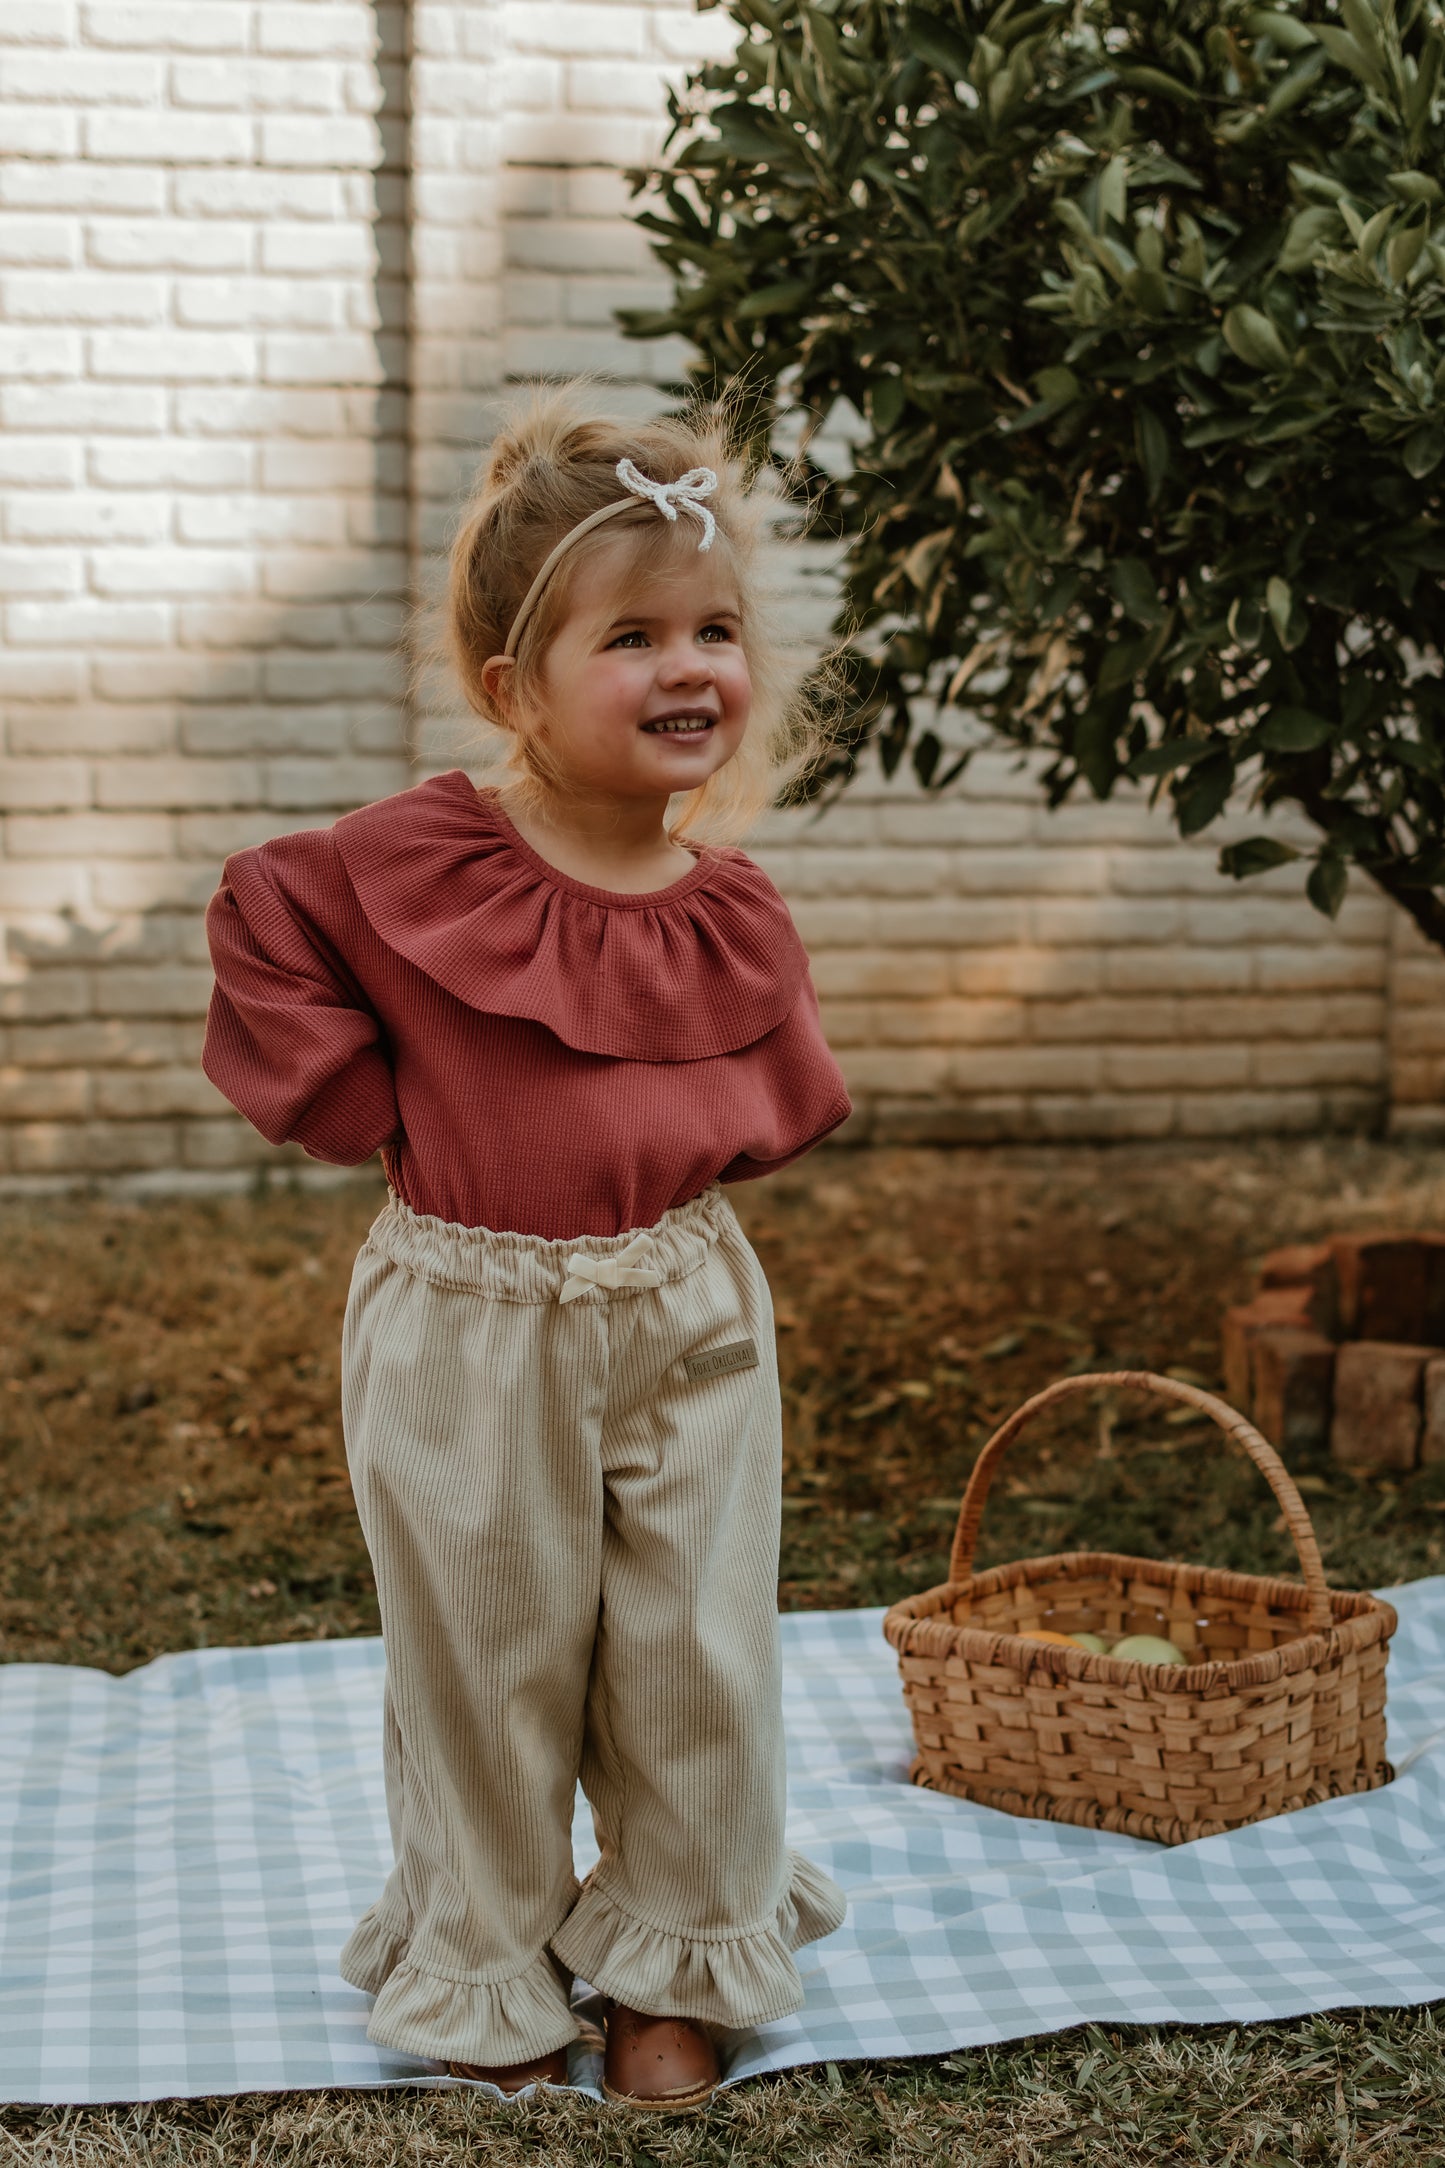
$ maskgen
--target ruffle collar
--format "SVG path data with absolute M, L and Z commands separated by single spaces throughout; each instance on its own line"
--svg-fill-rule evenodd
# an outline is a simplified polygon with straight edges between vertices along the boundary
M 480 791 L 457 769 L 338 820 L 332 833 L 363 914 L 383 942 L 455 997 L 481 1012 L 535 1020 L 578 1052 L 653 1061 L 692 1061 L 743 1048 L 775 1028 L 791 1010 L 807 971 L 807 956 L 785 903 L 763 870 L 739 850 L 711 845 L 699 851 L 694 869 L 663 890 L 629 895 L 587 885 L 550 866 L 521 837 L 492 791 Z

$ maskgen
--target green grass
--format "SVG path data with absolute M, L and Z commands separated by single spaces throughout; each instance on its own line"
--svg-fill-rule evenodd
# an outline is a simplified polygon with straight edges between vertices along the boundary
M 1429 2012 L 1355 2014 L 1248 2028 L 1084 2028 L 1057 2036 L 929 2060 L 830 2065 L 751 2082 L 721 2095 L 704 2116 L 664 2121 L 571 2098 L 500 2108 L 472 2092 L 285 2095 L 102 2110 L 0 2110 L 0 2158 L 70 2168 L 212 2162 L 233 2168 L 459 2168 L 482 2157 L 490 2168 L 726 2168 L 745 2161 L 776 2168 L 850 2168 L 866 2161 L 907 2168 L 1137 2168 L 1230 2168 L 1434 2168 L 1445 2159 L 1445 2037 Z

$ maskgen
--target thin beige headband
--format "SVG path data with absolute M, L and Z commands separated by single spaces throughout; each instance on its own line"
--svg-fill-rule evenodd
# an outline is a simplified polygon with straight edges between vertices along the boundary
M 676 522 L 680 510 L 694 514 L 704 529 L 697 547 L 701 553 L 711 548 L 717 531 L 714 515 L 701 500 L 718 489 L 718 476 L 708 467 L 694 468 L 673 483 L 658 483 L 643 475 L 628 457 L 617 463 L 616 473 L 629 494 L 599 509 L 564 535 L 543 562 L 514 617 L 502 654 L 508 658 L 514 657 L 518 642 L 528 619 L 562 557 L 583 536 L 620 513 L 638 509 L 640 503 L 652 503 L 668 520 Z

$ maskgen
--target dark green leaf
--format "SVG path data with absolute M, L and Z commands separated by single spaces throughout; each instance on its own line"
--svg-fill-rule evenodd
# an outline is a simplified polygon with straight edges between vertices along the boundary
M 1141 625 L 1152 626 L 1162 622 L 1164 607 L 1148 567 L 1139 558 L 1125 557 L 1117 561 L 1110 569 L 1110 582 L 1113 592 L 1128 615 Z
M 912 10 L 907 28 L 910 48 L 952 82 L 961 80 L 968 75 L 971 51 L 966 42 L 936 17 L 925 17 L 919 10 Z
M 1234 764 L 1228 753 L 1221 750 L 1191 770 L 1186 778 L 1173 786 L 1177 822 L 1181 835 L 1187 837 L 1199 832 L 1223 811 L 1232 791 L 1234 782 Z
M 1360 81 L 1375 90 L 1385 92 L 1388 88 L 1382 63 L 1376 52 L 1370 50 L 1348 31 L 1326 24 L 1312 24 L 1315 34 L 1338 66 L 1346 69 Z
M 1141 466 L 1145 472 L 1147 496 L 1151 504 L 1156 500 L 1169 469 L 1170 453 L 1168 433 L 1163 423 L 1151 407 L 1141 404 L 1137 410 L 1135 420 L 1136 445 Z
M 1298 859 L 1301 854 L 1298 850 L 1273 838 L 1258 836 L 1224 847 L 1219 853 L 1219 864 L 1222 872 L 1238 880 L 1262 873 Z
M 1283 247 L 1277 260 L 1281 271 L 1295 272 L 1314 262 L 1324 247 L 1335 243 L 1342 234 L 1342 222 L 1334 206 L 1310 205 L 1297 212 L 1291 221 Z
M 1190 87 L 1178 81 L 1161 70 L 1148 66 L 1122 66 L 1116 70 L 1117 79 L 1128 88 L 1162 97 L 1173 104 L 1192 105 L 1198 102 L 1198 94 Z
M 1431 777 L 1439 777 L 1445 769 L 1445 749 L 1396 736 L 1389 740 L 1391 755 L 1406 768 Z
M 1302 708 L 1285 706 L 1272 711 L 1259 728 L 1258 735 L 1261 744 L 1273 750 L 1295 753 L 1312 751 L 1329 741 L 1335 728 L 1327 719 Z
M 1327 854 L 1317 860 L 1308 877 L 1306 889 L 1309 900 L 1316 910 L 1332 919 L 1337 916 L 1345 895 L 1348 881 L 1348 871 L 1345 861 L 1339 856 Z
M 915 773 L 920 784 L 926 789 L 931 782 L 942 751 L 941 742 L 934 731 L 928 730 L 920 736 L 913 748 L 912 758 Z
M 1246 304 L 1237 304 L 1226 312 L 1221 327 L 1226 341 L 1238 358 L 1252 368 L 1266 372 L 1282 372 L 1289 367 L 1290 357 L 1273 322 L 1258 309 Z
M 1441 36 L 1438 19 L 1430 25 L 1431 33 L 1420 57 L 1416 79 L 1406 97 L 1406 119 L 1412 131 L 1417 130 L 1430 112 L 1445 66 L 1445 37 Z
M 1403 171 L 1386 175 L 1386 185 L 1399 200 L 1408 203 L 1438 204 L 1445 199 L 1445 192 L 1438 179 L 1418 171 Z
M 1300 55 L 1275 84 L 1265 105 L 1264 114 L 1266 121 L 1277 120 L 1300 103 L 1324 71 L 1325 56 L 1322 50 L 1317 46 Z
M 1214 756 L 1219 749 L 1214 738 L 1193 738 L 1169 741 L 1146 749 L 1131 760 L 1128 767 L 1131 776 L 1142 779 L 1166 775 L 1197 764 Z
M 1151 645 L 1150 638 L 1136 639 L 1114 637 L 1107 646 L 1095 682 L 1095 690 L 1102 695 L 1116 694 L 1123 688 L 1132 686 L 1146 662 Z
M 618 310 L 618 321 L 629 337 L 653 339 L 667 336 L 679 330 L 679 320 L 674 312 L 663 310 Z
M 1269 37 L 1282 51 L 1293 53 L 1307 48 L 1314 43 L 1314 31 L 1297 17 L 1278 10 L 1259 8 L 1251 11 L 1245 19 L 1246 28 L 1256 37 Z
M 718 130 L 723 150 L 730 156 L 748 163 L 766 162 L 783 148 L 784 129 L 769 116 L 765 119 L 756 111 L 740 104 L 716 109 L 712 115 L 713 124 Z
M 1102 702 L 1090 707 L 1080 720 L 1074 736 L 1073 753 L 1079 770 L 1097 799 L 1107 799 L 1121 771 L 1117 743 L 1120 716 L 1112 704 Z
M 1057 408 L 1068 404 L 1078 397 L 1080 389 L 1079 380 L 1073 371 L 1066 367 L 1052 366 L 1039 371 L 1036 380 L 1041 399 Z
M 1412 432 L 1405 442 L 1402 453 L 1403 464 L 1412 478 L 1421 479 L 1432 471 L 1445 454 L 1445 425 L 1437 422 L 1424 424 Z
M 901 377 L 885 376 L 875 380 L 869 391 L 869 408 L 874 427 L 884 437 L 891 432 L 903 411 L 906 399 L 906 387 Z
M 733 307 L 731 313 L 738 321 L 749 321 L 773 315 L 793 315 L 813 294 L 812 283 L 804 278 L 778 281 L 755 290 Z

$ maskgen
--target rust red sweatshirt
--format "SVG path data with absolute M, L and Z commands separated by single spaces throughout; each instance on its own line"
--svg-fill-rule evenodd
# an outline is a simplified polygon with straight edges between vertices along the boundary
M 298 1141 L 312 1157 L 350 1166 L 380 1150 L 391 1187 L 413 1210 L 454 1222 L 562 1239 L 645 1227 L 710 1184 L 759 1177 L 800 1156 L 852 1111 L 843 1080 L 823 1037 L 805 951 L 783 900 L 762 869 L 736 848 L 704 847 L 691 871 L 663 890 L 634 896 L 590 886 L 553 869 L 521 838 L 496 797 L 456 770 L 341 819 L 330 829 L 289 835 L 230 857 L 206 920 L 216 976 L 202 1061 L 206 1074 L 270 1142 Z

